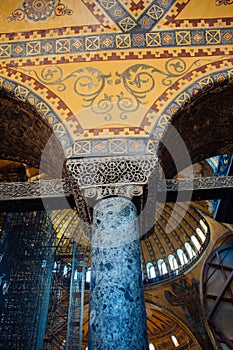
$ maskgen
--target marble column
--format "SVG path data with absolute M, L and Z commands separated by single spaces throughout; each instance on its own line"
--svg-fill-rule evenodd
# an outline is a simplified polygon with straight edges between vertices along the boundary
M 140 248 L 139 233 L 135 206 L 129 199 L 122 197 L 111 197 L 100 200 L 94 207 L 93 220 L 92 247 L 92 256 L 91 277 L 89 323 L 88 346 L 88 350 L 112 350 L 116 349 L 121 350 L 148 350 L 146 318 L 140 257 Z

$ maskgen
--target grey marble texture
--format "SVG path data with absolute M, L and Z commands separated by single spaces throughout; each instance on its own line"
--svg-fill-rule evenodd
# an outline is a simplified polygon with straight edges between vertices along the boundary
M 144 350 L 148 349 L 147 331 L 141 269 L 139 236 L 135 205 L 129 200 L 122 197 L 112 197 L 99 201 L 94 209 L 94 220 L 91 275 L 90 299 L 88 347 L 89 350 Z

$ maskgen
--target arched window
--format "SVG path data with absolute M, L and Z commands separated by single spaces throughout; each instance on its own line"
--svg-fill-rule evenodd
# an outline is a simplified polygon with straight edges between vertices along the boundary
M 154 265 L 150 262 L 148 262 L 146 266 L 147 274 L 148 279 L 151 279 L 156 277 L 156 274 Z
M 155 350 L 155 347 L 153 343 L 150 343 L 149 346 L 149 350 Z
M 171 337 L 173 343 L 175 347 L 179 347 L 179 343 L 177 339 L 173 334 Z
M 186 256 L 184 252 L 180 247 L 177 251 L 177 254 L 179 258 L 181 265 L 185 265 L 188 261 Z
M 209 232 L 208 231 L 208 228 L 204 221 L 202 220 L 200 220 L 200 224 L 202 227 L 205 233 Z
M 201 239 L 202 243 L 204 243 L 206 239 L 206 237 L 202 230 L 200 228 L 196 228 L 196 232 L 200 239 Z
M 196 248 L 198 252 L 201 248 L 201 246 L 197 238 L 193 235 L 191 237 L 192 242 Z
M 86 272 L 86 283 L 90 283 L 91 279 L 91 268 L 89 267 Z
M 160 275 L 163 275 L 168 273 L 166 264 L 163 259 L 159 259 L 157 263 Z
M 177 260 L 174 255 L 170 254 L 169 256 L 168 254 L 168 261 L 170 265 L 171 270 L 175 270 L 178 269 L 178 265 Z
M 196 254 L 194 250 L 192 248 L 188 242 L 185 242 L 184 245 L 187 252 L 190 258 L 191 259 L 196 256 Z

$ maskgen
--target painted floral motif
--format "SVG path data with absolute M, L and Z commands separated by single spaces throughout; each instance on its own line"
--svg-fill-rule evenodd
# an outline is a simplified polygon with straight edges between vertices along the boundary
M 50 17 L 54 9 L 55 4 L 55 0 L 26 0 L 23 2 L 23 6 L 26 16 L 34 21 L 37 21 L 44 20 L 49 17 Z
M 91 112 L 104 118 L 105 121 L 111 121 L 117 109 L 120 120 L 127 120 L 132 113 L 137 112 L 147 103 L 147 96 L 156 86 L 156 76 L 163 75 L 162 84 L 165 86 L 170 86 L 174 80 L 183 75 L 196 66 L 200 66 L 200 60 L 196 60 L 192 65 L 188 67 L 183 59 L 177 58 L 173 58 L 166 61 L 165 66 L 165 70 L 161 70 L 154 66 L 143 64 L 138 64 L 132 65 L 121 72 L 113 72 L 106 74 L 98 69 L 91 67 L 81 68 L 70 73 L 69 75 L 65 76 L 61 67 L 57 66 L 46 66 L 39 75 L 36 71 L 30 70 L 29 74 L 34 73 L 39 81 L 48 85 L 57 86 L 58 91 L 62 92 L 67 89 L 66 82 L 71 78 L 74 83 L 74 92 L 82 98 L 82 107 L 86 108 L 90 108 Z M 112 94 L 112 86 L 119 86 L 117 94 Z
M 224 5 L 228 5 L 233 4 L 233 0 L 216 0 L 216 5 L 219 6 Z
M 37 22 L 38 21 L 43 21 L 53 15 L 57 16 L 70 15 L 74 12 L 59 0 L 24 0 L 21 9 L 20 7 L 14 10 L 11 15 L 7 19 L 9 22 L 14 21 L 21 21 L 27 19 Z

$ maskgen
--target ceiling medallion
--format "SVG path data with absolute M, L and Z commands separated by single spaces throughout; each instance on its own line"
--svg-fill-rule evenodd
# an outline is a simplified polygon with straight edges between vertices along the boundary
M 20 21 L 28 19 L 34 21 L 34 22 L 43 21 L 52 16 L 52 15 L 57 16 L 70 15 L 74 12 L 61 2 L 63 0 L 24 0 L 22 6 L 14 10 L 11 15 L 7 18 L 8 22 L 15 21 Z

